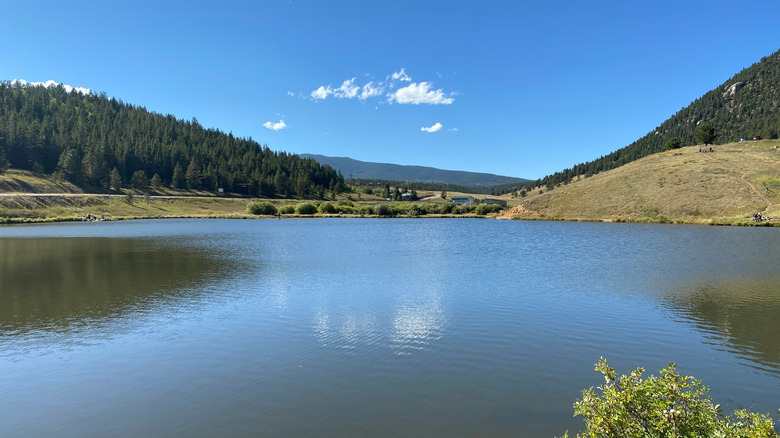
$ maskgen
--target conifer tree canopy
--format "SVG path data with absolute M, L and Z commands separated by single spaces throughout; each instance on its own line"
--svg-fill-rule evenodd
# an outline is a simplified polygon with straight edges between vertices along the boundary
M 69 92 L 61 85 L 51 88 L 0 81 L 0 170 L 7 167 L 45 174 L 55 174 L 78 185 L 118 190 L 123 182 L 139 181 L 142 173 L 147 182 L 150 175 L 157 175 L 161 185 L 177 188 L 189 187 L 213 190 L 220 187 L 229 192 L 274 197 L 295 193 L 300 196 L 321 193 L 335 180 L 341 187 L 345 184 L 342 176 L 329 166 L 323 166 L 312 159 L 305 159 L 293 154 L 274 152 L 250 138 L 238 138 L 215 129 L 205 129 L 195 119 L 184 121 L 154 113 L 101 94 L 83 94 L 74 89 Z

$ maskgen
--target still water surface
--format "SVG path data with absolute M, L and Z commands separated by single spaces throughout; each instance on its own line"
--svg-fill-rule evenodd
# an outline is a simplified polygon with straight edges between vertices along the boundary
M 448 436 L 551 436 L 582 427 L 571 408 L 581 389 L 602 383 L 592 366 L 603 355 L 621 374 L 641 365 L 652 373 L 674 360 L 682 373 L 700 377 L 728 412 L 740 406 L 774 414 L 780 406 L 780 233 L 775 229 L 438 219 L 328 219 L 320 220 L 166 220 L 0 227 L 0 436 L 204 436 Z

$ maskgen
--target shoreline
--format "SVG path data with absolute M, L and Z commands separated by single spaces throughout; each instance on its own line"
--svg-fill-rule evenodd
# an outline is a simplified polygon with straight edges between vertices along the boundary
M 432 218 L 508 220 L 513 221 L 583 222 L 641 224 L 678 225 L 753 227 L 780 227 L 780 222 L 772 221 L 754 222 L 747 218 L 740 220 L 725 218 L 715 218 L 693 221 L 682 219 L 673 219 L 657 220 L 622 218 L 594 218 L 528 217 L 493 214 L 481 216 L 473 213 L 461 214 L 429 214 L 414 216 L 403 215 L 389 216 L 350 214 L 314 214 L 310 215 L 302 214 L 262 215 L 255 215 L 247 213 L 225 213 L 213 212 L 206 214 L 177 214 L 161 215 L 157 214 L 141 215 L 116 215 L 106 214 L 100 219 L 88 219 L 84 216 L 67 215 L 63 216 L 27 217 L 0 216 L 0 225 L 41 224 L 75 222 L 109 222 L 135 220 L 168 219 L 225 219 L 260 220 L 305 219 L 354 218 L 377 219 L 421 219 Z

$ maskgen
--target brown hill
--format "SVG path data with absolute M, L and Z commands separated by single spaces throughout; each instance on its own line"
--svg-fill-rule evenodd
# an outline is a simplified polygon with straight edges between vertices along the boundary
M 707 147 L 701 154 L 699 145 L 654 154 L 609 171 L 600 173 L 588 178 L 581 177 L 566 185 L 560 184 L 551 191 L 538 187 L 530 191 L 520 204 L 506 212 L 504 218 L 529 219 L 596 220 L 611 221 L 699 223 L 704 224 L 753 224 L 752 214 L 759 211 L 773 219 L 780 211 L 780 140 L 766 141 L 750 141 L 714 146 L 711 153 Z

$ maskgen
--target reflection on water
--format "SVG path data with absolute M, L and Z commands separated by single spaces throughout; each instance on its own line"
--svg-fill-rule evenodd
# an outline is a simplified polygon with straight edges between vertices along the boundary
M 434 290 L 427 290 L 418 297 L 407 297 L 405 302 L 398 306 L 393 323 L 392 334 L 392 345 L 398 354 L 406 354 L 411 349 L 421 349 L 441 337 L 445 326 L 446 316 L 441 300 L 441 294 Z
M 96 238 L 31 238 L 27 239 L 0 239 L 0 345 L 27 336 L 42 338 L 48 333 L 73 333 L 85 330 L 94 332 L 98 328 L 127 315 L 138 318 L 159 303 L 168 301 L 179 291 L 191 288 L 208 280 L 220 271 L 224 273 L 224 267 L 207 253 L 182 246 L 168 244 L 162 245 L 149 240 Z
M 705 333 L 708 338 L 725 350 L 741 357 L 745 365 L 780 375 L 780 341 L 777 336 L 780 332 L 780 275 L 779 277 L 743 279 L 710 284 L 694 284 L 667 298 L 666 304 L 685 321 Z
M 360 345 L 370 345 L 375 341 L 378 335 L 379 327 L 376 315 L 350 313 L 342 314 L 338 317 L 331 317 L 327 310 L 321 309 L 315 315 L 315 322 L 314 327 L 315 333 L 321 344 L 326 346 L 331 345 L 340 348 L 349 350 L 354 349 Z

